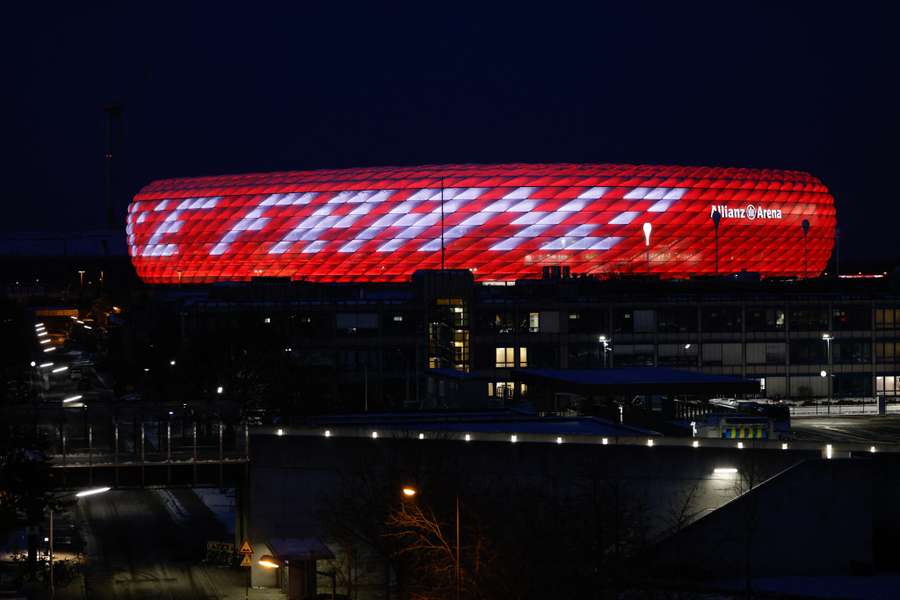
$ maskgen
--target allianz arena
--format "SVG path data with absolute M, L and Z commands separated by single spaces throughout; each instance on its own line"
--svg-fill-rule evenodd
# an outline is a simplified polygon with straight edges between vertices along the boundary
M 620 274 L 652 274 L 670 279 L 717 273 L 714 210 L 720 213 L 718 273 L 756 272 L 765 277 L 818 276 L 832 253 L 836 221 L 833 198 L 820 180 L 804 172 L 730 168 L 588 164 L 448 165 L 325 170 L 159 180 L 142 189 L 129 206 L 126 225 L 129 251 L 138 275 L 147 283 L 200 283 L 249 280 L 255 277 L 280 277 L 312 281 L 407 281 L 416 270 L 442 268 L 453 269 L 469 269 L 479 281 L 507 281 L 539 277 L 545 266 L 568 267 L 571 273 L 602 277 Z

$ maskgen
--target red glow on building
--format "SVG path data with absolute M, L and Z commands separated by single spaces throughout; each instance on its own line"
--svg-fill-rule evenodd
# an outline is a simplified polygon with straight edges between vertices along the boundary
M 479 281 L 503 281 L 539 277 L 544 266 L 568 267 L 572 274 L 608 275 L 649 273 L 670 278 L 716 273 L 715 230 L 711 214 L 719 212 L 719 273 L 756 272 L 764 276 L 818 276 L 831 256 L 836 222 L 833 199 L 819 179 L 803 172 L 723 168 L 615 165 L 505 165 L 465 165 L 329 170 L 161 180 L 144 187 L 129 206 L 127 225 L 129 251 L 138 274 L 147 283 L 199 283 L 221 281 L 245 281 L 260 276 L 316 281 L 406 281 L 417 269 L 440 269 L 442 236 L 446 269 L 470 269 Z M 648 253 L 643 224 L 651 223 Z M 805 237 L 801 224 L 805 218 L 811 225 Z

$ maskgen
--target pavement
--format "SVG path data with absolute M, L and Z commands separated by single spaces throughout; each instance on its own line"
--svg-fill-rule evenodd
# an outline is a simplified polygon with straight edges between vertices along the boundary
M 84 592 L 88 598 L 102 600 L 138 599 L 193 600 L 237 600 L 247 598 L 255 600 L 282 600 L 286 597 L 279 590 L 265 589 L 246 590 L 246 571 L 202 564 L 207 540 L 229 540 L 228 533 L 190 489 L 173 489 L 162 492 L 153 490 L 116 490 L 81 500 L 77 507 L 84 526 L 89 564 L 84 580 Z M 84 598 L 75 589 L 58 594 L 56 598 Z
M 803 441 L 840 442 L 851 443 L 900 443 L 900 415 L 870 416 L 841 416 L 791 417 L 791 427 L 796 439 Z

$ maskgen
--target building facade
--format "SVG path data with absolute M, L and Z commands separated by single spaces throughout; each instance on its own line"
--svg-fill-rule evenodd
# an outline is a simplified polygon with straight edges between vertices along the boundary
M 900 293 L 896 277 L 868 280 L 745 280 L 740 278 L 697 280 L 554 278 L 503 285 L 477 283 L 468 271 L 419 272 L 409 283 L 315 284 L 276 280 L 187 288 L 155 287 L 156 298 L 179 314 L 180 332 L 171 356 L 201 339 L 216 339 L 213 350 L 223 356 L 210 362 L 228 371 L 231 357 L 267 352 L 286 372 L 304 371 L 304 386 L 333 409 L 393 408 L 441 405 L 441 391 L 429 388 L 428 369 L 453 369 L 480 375 L 484 394 L 471 401 L 499 405 L 513 401 L 513 369 L 526 367 L 574 369 L 634 366 L 660 366 L 759 379 L 764 397 L 798 399 L 897 397 L 900 393 Z
M 255 277 L 280 277 L 295 280 L 340 282 L 407 281 L 417 270 L 468 269 L 478 281 L 512 281 L 538 277 L 547 269 L 603 278 L 620 274 L 651 274 L 664 278 L 682 278 L 703 274 L 757 273 L 764 277 L 809 277 L 821 274 L 832 252 L 836 222 L 833 200 L 824 185 L 812 175 L 794 171 L 703 167 L 550 164 L 546 165 L 507 164 L 352 169 L 176 179 L 153 182 L 139 192 L 129 207 L 126 226 L 129 252 L 138 275 L 147 283 L 185 284 L 251 280 Z

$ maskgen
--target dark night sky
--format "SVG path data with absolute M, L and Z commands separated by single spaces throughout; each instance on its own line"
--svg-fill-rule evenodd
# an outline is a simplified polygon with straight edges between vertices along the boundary
M 764 167 L 808 170 L 823 180 L 836 196 L 845 257 L 898 257 L 897 146 L 900 135 L 900 40 L 890 3 L 788 3 L 598 2 L 594 8 L 556 3 L 499 5 L 447 3 L 358 7 L 353 2 L 168 6 L 118 2 L 106 5 L 22 3 L 5 8 L 2 36 L 3 203 L 8 212 L 0 231 L 80 231 L 103 226 L 104 104 L 123 102 L 126 158 L 120 188 L 121 203 L 154 178 L 283 169 L 452 162 L 623 162 Z

